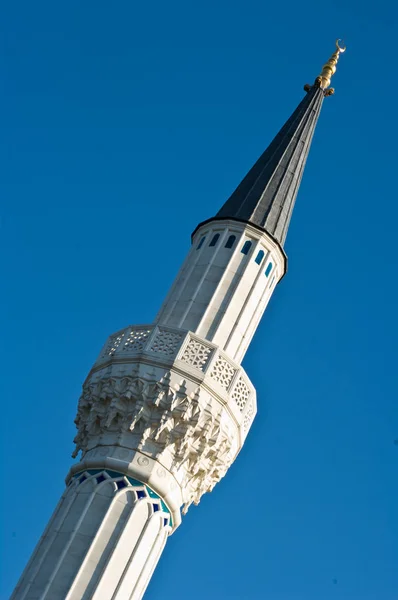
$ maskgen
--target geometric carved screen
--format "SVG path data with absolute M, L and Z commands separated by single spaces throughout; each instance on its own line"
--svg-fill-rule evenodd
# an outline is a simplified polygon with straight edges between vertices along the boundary
M 151 332 L 151 329 L 132 329 L 126 338 L 123 347 L 123 351 L 136 351 L 138 352 L 142 350 L 145 343 L 148 337 Z
M 154 352 L 158 352 L 168 356 L 173 356 L 176 352 L 180 344 L 183 337 L 182 334 L 164 330 L 161 330 L 157 332 L 156 336 L 151 345 L 150 351 Z
M 223 356 L 219 355 L 209 376 L 219 383 L 225 390 L 229 389 L 231 382 L 236 372 L 236 368 L 234 368 Z
M 192 338 L 191 338 L 185 349 L 181 358 L 181 360 L 203 372 L 213 352 L 213 349 Z
M 109 342 L 107 346 L 102 355 L 103 357 L 107 355 L 111 355 L 116 351 L 120 344 L 124 336 L 124 333 L 119 334 L 121 335 L 116 335 L 110 338 Z
M 242 413 L 246 405 L 250 394 L 250 391 L 248 387 L 242 377 L 240 377 L 236 384 L 232 394 L 232 397 L 236 403 Z

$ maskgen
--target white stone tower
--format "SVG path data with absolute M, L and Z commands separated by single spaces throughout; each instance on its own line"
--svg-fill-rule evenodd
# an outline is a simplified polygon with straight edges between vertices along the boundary
M 71 467 L 66 479 L 66 489 L 12 595 L 12 600 L 140 600 L 168 538 L 181 523 L 181 516 L 223 477 L 241 449 L 257 411 L 256 392 L 246 373 L 240 365 L 275 287 L 286 272 L 286 258 L 283 245 L 310 145 L 324 96 L 332 93 L 328 86 L 341 50 L 339 46 L 312 87 L 306 85 L 307 94 L 284 126 L 215 217 L 198 225 L 192 236 L 192 246 L 153 324 L 131 326 L 111 335 L 85 381 L 78 407 L 75 457 L 80 455 L 80 461 Z

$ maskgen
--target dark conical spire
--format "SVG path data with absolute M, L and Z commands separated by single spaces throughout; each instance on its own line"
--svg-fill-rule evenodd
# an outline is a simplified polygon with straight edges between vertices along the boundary
M 334 88 L 329 88 L 331 77 L 335 72 L 339 54 L 345 51 L 345 47 L 341 47 L 337 39 L 335 51 L 312 86 L 307 84 L 304 88 L 307 94 L 292 115 L 213 219 L 234 219 L 252 224 L 266 231 L 282 246 L 285 241 L 290 220 L 313 136 L 324 98 L 334 93 Z
M 324 90 L 318 85 L 314 85 L 286 123 L 217 214 L 215 218 L 232 218 L 251 223 L 264 229 L 270 234 L 282 245 L 285 240 L 289 223 L 315 128 L 320 112 L 324 96 Z

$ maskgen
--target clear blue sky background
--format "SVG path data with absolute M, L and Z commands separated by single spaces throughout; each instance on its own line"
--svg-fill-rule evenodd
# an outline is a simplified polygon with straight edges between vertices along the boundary
M 336 95 L 325 101 L 288 236 L 289 272 L 276 290 L 243 364 L 258 390 L 259 414 L 244 448 L 225 479 L 190 512 L 169 543 L 147 592 L 147 599 L 398 600 L 398 502 L 397 325 L 397 40 L 398 10 L 395 0 L 314 2 L 207 1 L 191 2 L 73 2 L 4 2 L 0 22 L 1 70 L 1 116 L 0 163 L 3 311 L 2 439 L 4 443 L 1 499 L 4 521 L 2 599 L 7 599 L 63 490 L 63 479 L 70 467 L 75 411 L 82 383 L 108 334 L 131 323 L 151 322 L 190 244 L 190 234 L 198 222 L 213 215 L 303 97 L 302 84 L 312 81 L 332 51 L 335 37 L 345 37 L 348 47 L 334 80 Z

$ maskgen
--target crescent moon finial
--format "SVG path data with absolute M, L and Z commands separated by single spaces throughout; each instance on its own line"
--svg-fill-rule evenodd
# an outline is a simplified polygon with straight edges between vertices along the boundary
M 337 50 L 341 53 L 344 53 L 346 50 L 346 46 L 344 45 L 340 45 L 344 42 L 342 41 L 344 40 L 338 39 L 336 41 L 336 46 Z

